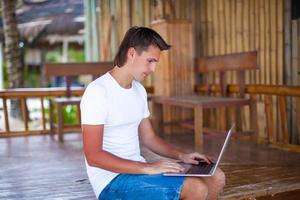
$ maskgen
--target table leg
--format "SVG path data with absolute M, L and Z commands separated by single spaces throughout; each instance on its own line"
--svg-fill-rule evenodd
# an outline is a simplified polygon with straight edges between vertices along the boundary
M 158 135 L 162 135 L 163 133 L 163 108 L 162 104 L 156 103 L 153 102 L 153 115 L 152 119 L 153 121 L 152 123 L 155 131 Z
M 63 104 L 59 103 L 57 105 L 57 118 L 58 118 L 57 122 L 57 126 L 58 138 L 60 142 L 63 142 L 63 118 L 62 105 Z
M 252 137 L 251 138 L 252 142 L 257 143 L 261 142 L 259 141 L 260 139 L 258 135 L 258 129 L 257 114 L 257 110 L 256 99 L 254 95 L 251 96 L 250 113 L 250 120 L 251 131 L 253 131 Z
M 203 144 L 203 107 L 201 106 L 198 106 L 194 107 L 194 120 L 195 134 L 194 138 L 195 142 L 195 150 L 199 152 L 202 152 Z

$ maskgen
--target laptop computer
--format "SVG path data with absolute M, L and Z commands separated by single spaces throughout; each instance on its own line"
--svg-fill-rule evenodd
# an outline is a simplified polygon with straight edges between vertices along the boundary
M 165 173 L 162 175 L 167 176 L 195 176 L 200 177 L 213 176 L 219 164 L 223 154 L 227 145 L 232 132 L 233 128 L 235 125 L 236 124 L 233 124 L 227 133 L 227 135 L 224 142 L 221 150 L 218 157 L 217 161 L 210 164 L 209 164 L 204 161 L 200 161 L 198 165 L 190 164 L 180 163 L 184 168 L 183 172 L 177 173 Z

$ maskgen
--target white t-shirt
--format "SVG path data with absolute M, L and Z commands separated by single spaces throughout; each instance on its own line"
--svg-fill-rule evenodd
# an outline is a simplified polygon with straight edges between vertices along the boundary
M 142 84 L 137 81 L 133 81 L 131 89 L 126 89 L 120 86 L 116 80 L 107 71 L 107 73 L 90 83 L 83 94 L 80 106 L 81 110 L 81 123 L 89 125 L 99 125 L 104 124 L 103 143 L 103 150 L 107 151 L 121 158 L 137 161 L 145 162 L 145 160 L 140 154 L 140 150 L 138 132 L 138 127 L 142 119 L 149 117 L 150 114 L 148 109 L 147 100 L 147 94 Z M 88 176 L 96 196 L 98 197 L 101 192 L 118 173 L 111 172 L 100 168 L 90 166 L 85 160 Z

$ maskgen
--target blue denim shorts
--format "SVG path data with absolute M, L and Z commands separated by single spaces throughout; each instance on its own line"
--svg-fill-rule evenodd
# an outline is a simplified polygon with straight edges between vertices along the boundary
M 155 199 L 156 200 L 178 200 L 180 196 L 180 193 L 184 183 L 185 177 L 171 177 L 160 175 L 162 174 L 156 175 L 148 175 L 126 174 L 120 174 L 111 181 L 104 189 L 99 196 L 98 200 L 124 200 L 128 199 L 132 200 L 136 199 L 151 200 Z

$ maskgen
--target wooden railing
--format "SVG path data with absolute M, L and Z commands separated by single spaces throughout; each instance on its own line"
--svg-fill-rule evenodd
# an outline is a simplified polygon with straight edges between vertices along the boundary
M 37 134 L 41 134 L 49 132 L 49 127 L 48 129 L 46 125 L 45 100 L 48 97 L 66 96 L 65 87 L 53 87 L 51 88 L 22 88 L 10 89 L 0 90 L 0 98 L 2 99 L 3 109 L 4 123 L 4 127 L 1 126 L 0 137 L 13 136 L 30 135 Z M 27 99 L 31 98 L 39 99 L 41 105 L 42 127 L 41 129 L 30 130 L 29 125 L 28 127 L 29 121 L 28 117 L 27 100 Z M 21 100 L 21 105 L 22 117 L 24 125 L 24 129 L 15 131 L 11 130 L 11 126 L 15 126 L 15 124 L 11 124 L 10 121 L 8 106 L 7 101 L 12 99 L 17 99 Z M 71 94 L 73 96 L 79 96 L 83 94 L 84 88 L 80 87 L 73 87 Z
M 248 94 L 260 104 L 258 112 L 259 115 L 263 115 L 264 120 L 257 122 L 260 123 L 265 122 L 265 130 L 260 130 L 264 133 L 260 133 L 260 142 L 270 144 L 274 146 L 300 152 L 300 86 L 269 85 L 247 85 L 245 89 L 245 93 Z M 239 93 L 239 89 L 237 85 L 229 85 L 227 89 L 228 89 L 229 94 Z M 194 90 L 198 93 L 206 93 L 207 87 L 203 85 L 196 85 Z M 217 85 L 212 85 L 210 89 L 214 94 L 220 92 L 220 87 Z M 258 119 L 262 119 L 259 116 Z
M 251 95 L 251 97 L 257 99 L 260 104 L 264 107 L 262 111 L 265 118 L 265 135 L 261 135 L 261 141 L 264 143 L 268 143 L 286 149 L 300 151 L 300 86 L 264 85 L 247 85 L 245 88 L 245 93 Z M 3 103 L 4 127 L 0 132 L 0 137 L 7 136 L 27 135 L 48 133 L 49 129 L 46 125 L 46 118 L 44 101 L 48 97 L 65 96 L 65 88 L 19 88 L 15 89 L 0 90 L 0 97 Z M 11 124 L 9 123 L 7 100 L 9 99 L 20 99 L 22 103 L 22 112 L 23 116 L 24 130 L 18 131 L 12 131 L 10 128 Z M 42 122 L 42 128 L 38 130 L 30 130 L 28 123 L 27 102 L 25 101 L 29 98 L 37 98 L 41 102 Z M 78 88 L 72 87 L 72 96 L 79 96 L 83 94 L 84 88 Z M 195 85 L 195 93 L 205 93 L 207 88 L 202 85 Z M 229 85 L 228 90 L 229 94 L 237 93 L 239 89 L 237 85 Z M 292 123 L 288 127 L 288 114 L 289 116 L 288 107 L 290 110 L 289 103 L 294 105 L 290 119 L 292 119 Z M 214 94 L 220 91 L 219 86 L 214 85 L 210 89 Z M 147 92 L 150 94 L 154 93 L 154 87 L 146 87 Z M 298 142 L 293 144 L 291 137 L 297 138 Z
M 65 87 L 53 87 L 49 88 L 24 88 L 8 89 L 0 90 L 0 98 L 2 101 L 3 108 L 2 108 L 4 119 L 3 123 L 3 127 L 0 127 L 0 137 L 21 136 L 29 135 L 44 134 L 49 133 L 50 129 L 46 119 L 46 112 L 45 101 L 50 97 L 57 97 L 66 96 L 66 92 Z M 33 98 L 38 99 L 40 103 L 41 107 L 40 111 L 41 113 L 41 121 L 42 125 L 40 129 L 31 129 L 28 124 L 29 124 L 29 120 L 28 116 L 29 116 L 28 104 L 27 100 Z M 23 125 L 23 130 L 21 126 L 17 131 L 10 128 L 17 126 L 9 119 L 13 119 L 9 117 L 8 100 L 12 99 L 17 99 L 21 100 L 21 109 Z M 84 93 L 84 88 L 80 87 L 71 87 L 71 96 L 80 96 Z M 147 92 L 153 93 L 153 88 L 149 87 L 146 87 Z

